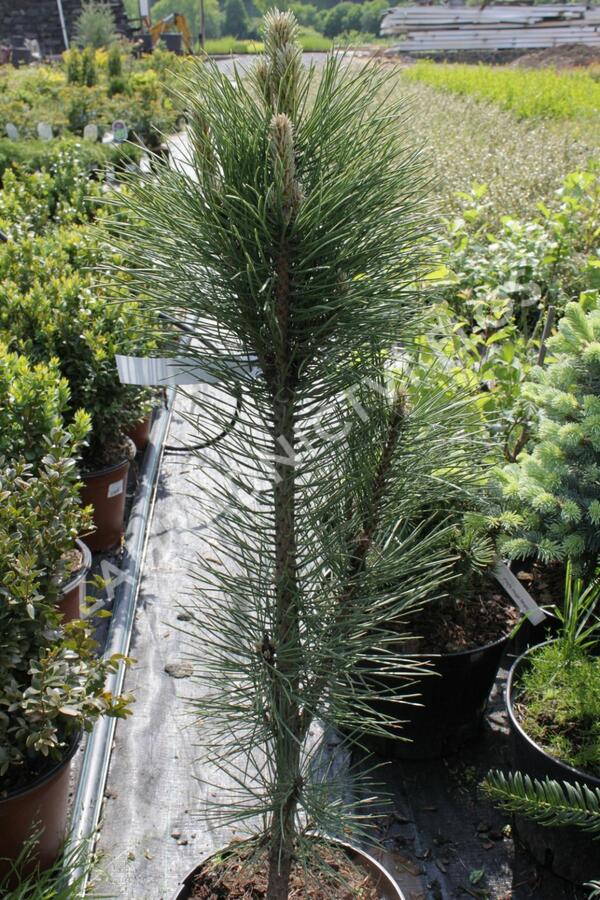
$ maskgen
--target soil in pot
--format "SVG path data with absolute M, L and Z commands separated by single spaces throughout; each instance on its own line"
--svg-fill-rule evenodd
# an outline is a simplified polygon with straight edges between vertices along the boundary
M 546 652 L 554 646 L 550 643 L 527 652 L 515 662 L 509 676 L 506 695 L 513 750 L 514 768 L 538 780 L 550 779 L 560 782 L 580 783 L 592 790 L 600 790 L 600 756 L 598 752 L 599 716 L 593 712 L 589 719 L 578 714 L 580 706 L 570 695 L 574 689 L 585 703 L 594 696 L 593 678 L 583 672 L 579 687 L 573 685 L 570 690 L 565 690 L 563 670 L 554 680 L 548 676 L 545 690 L 534 699 L 525 691 L 530 682 L 532 652 Z M 600 844 L 580 829 L 572 827 L 554 827 L 542 826 L 518 815 L 514 820 L 518 837 L 538 863 L 550 869 L 557 875 L 575 883 L 582 884 L 600 876 Z M 592 666 L 600 667 L 600 659 L 596 658 L 589 661 Z M 600 668 L 595 683 L 600 682 Z M 558 752 L 563 752 L 565 758 L 559 758 Z M 529 729 L 537 736 L 534 740 Z
M 18 787 L 4 788 L 0 778 L 0 879 L 4 878 L 11 870 L 10 862 L 19 858 L 25 843 L 39 833 L 39 841 L 26 869 L 31 872 L 38 865 L 43 869 L 48 868 L 55 862 L 65 838 L 67 824 L 71 761 L 80 741 L 78 737 L 72 744 L 66 756 L 60 762 L 48 764 L 48 760 L 43 760 L 36 773 L 31 773 L 30 779 Z
M 300 864 L 294 868 L 290 886 L 290 899 L 299 898 L 306 900 L 386 900 L 393 900 L 402 896 L 399 890 L 392 894 L 387 888 L 385 875 L 361 863 L 370 858 L 358 852 L 356 861 L 350 858 L 351 850 L 345 851 L 341 846 L 322 848 L 322 858 L 325 865 L 331 872 L 320 870 L 310 877 Z M 262 857 L 248 865 L 247 854 L 237 852 L 229 856 L 213 858 L 199 868 L 190 883 L 189 900 L 265 900 L 267 887 L 266 859 Z
M 510 569 L 531 595 L 539 606 L 546 607 L 556 606 L 560 608 L 563 604 L 565 577 L 565 565 L 558 563 L 544 564 L 537 560 L 528 559 L 521 561 L 513 560 L 510 564 Z
M 465 600 L 457 600 L 441 605 L 428 604 L 410 623 L 411 631 L 423 637 L 399 642 L 397 649 L 399 655 L 411 654 L 424 664 L 427 673 L 409 684 L 402 684 L 395 678 L 378 676 L 373 679 L 373 693 L 381 698 L 370 701 L 373 708 L 396 720 L 398 725 L 389 725 L 390 737 L 365 735 L 361 739 L 367 748 L 388 758 L 407 759 L 432 759 L 451 754 L 478 736 L 489 695 L 511 632 L 520 619 L 520 613 L 495 582 L 489 582 L 480 594 Z M 419 695 L 416 700 L 420 705 L 399 704 L 388 696 Z

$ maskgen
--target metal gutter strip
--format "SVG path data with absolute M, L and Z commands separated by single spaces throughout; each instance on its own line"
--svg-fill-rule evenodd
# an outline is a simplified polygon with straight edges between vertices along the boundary
M 108 635 L 105 655 L 121 654 L 125 656 L 129 653 L 141 573 L 146 551 L 149 523 L 153 507 L 166 434 L 171 420 L 175 391 L 172 387 L 167 394 L 167 408 L 162 408 L 154 421 L 140 473 L 140 478 L 125 534 L 125 551 L 121 567 L 122 576 L 115 588 L 115 599 Z M 108 772 L 116 724 L 116 718 L 104 717 L 98 720 L 87 741 L 79 780 L 72 811 L 69 844 L 74 847 L 84 840 L 93 841 L 99 821 Z M 121 661 L 116 672 L 107 679 L 106 690 L 116 694 L 122 692 L 126 668 Z M 81 869 L 72 873 L 70 880 L 74 882 L 83 874 Z M 87 876 L 80 887 L 80 897 L 85 895 Z

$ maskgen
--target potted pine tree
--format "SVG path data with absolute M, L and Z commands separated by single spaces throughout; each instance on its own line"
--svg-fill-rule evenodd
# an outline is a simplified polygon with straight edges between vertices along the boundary
M 222 897 L 244 890 L 274 900 L 326 890 L 333 896 L 399 897 L 397 886 L 360 852 L 358 870 L 337 838 L 359 841 L 370 829 L 354 802 L 343 803 L 331 763 L 319 749 L 319 722 L 379 732 L 387 718 L 368 709 L 368 684 L 357 675 L 362 661 L 408 678 L 417 671 L 411 660 L 387 652 L 401 620 L 434 593 L 447 572 L 436 526 L 426 533 L 411 527 L 409 512 L 418 501 L 419 480 L 396 492 L 394 471 L 415 462 L 404 436 L 406 395 L 385 382 L 382 365 L 393 343 L 408 340 L 423 305 L 416 283 L 429 254 L 420 157 L 403 140 L 403 108 L 387 102 L 387 75 L 371 65 L 358 71 L 331 55 L 320 73 L 304 68 L 293 15 L 274 11 L 265 18 L 265 55 L 247 77 L 230 79 L 209 63 L 195 66 L 181 90 L 190 113 L 190 166 L 179 172 L 158 163 L 151 180 L 134 182 L 125 198 L 135 214 L 126 230 L 115 223 L 113 237 L 130 261 L 128 286 L 156 310 L 200 324 L 186 351 L 190 366 L 199 366 L 244 403 L 236 425 L 218 445 L 213 498 L 202 503 L 213 511 L 215 550 L 199 561 L 199 597 L 187 614 L 207 673 L 198 707 L 208 757 L 232 779 L 233 799 L 219 798 L 233 820 L 250 822 L 250 841 L 232 846 L 188 877 L 176 897 L 206 896 L 218 882 Z M 227 429 L 230 414 L 216 395 L 203 394 L 193 418 Z
M 395 376 L 406 395 L 404 439 L 415 457 L 413 464 L 394 471 L 397 494 L 407 493 L 415 480 L 419 485 L 418 496 L 409 514 L 413 529 L 425 532 L 437 527 L 441 553 L 453 561 L 443 590 L 411 618 L 409 633 L 402 621 L 394 651 L 400 655 L 411 655 L 423 668 L 423 674 L 410 688 L 419 695 L 419 705 L 404 710 L 397 702 L 407 691 L 406 679 L 387 677 L 372 679 L 372 705 L 391 718 L 386 736 L 365 736 L 364 742 L 382 756 L 400 758 L 434 758 L 451 753 L 479 735 L 487 700 L 497 674 L 503 652 L 521 614 L 492 575 L 498 559 L 491 473 L 496 454 L 476 400 L 438 365 L 422 365 L 418 358 L 409 357 L 406 371 Z

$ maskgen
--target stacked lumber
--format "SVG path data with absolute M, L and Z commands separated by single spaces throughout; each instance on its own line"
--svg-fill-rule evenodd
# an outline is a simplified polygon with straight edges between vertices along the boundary
M 483 9 L 475 7 L 427 6 L 412 6 L 392 8 L 383 16 L 380 32 L 382 36 L 397 36 L 401 39 L 393 49 L 403 53 L 420 53 L 456 50 L 490 51 L 514 49 L 538 49 L 574 43 L 600 47 L 600 7 L 589 9 L 584 5 L 551 4 L 535 6 L 489 6 Z

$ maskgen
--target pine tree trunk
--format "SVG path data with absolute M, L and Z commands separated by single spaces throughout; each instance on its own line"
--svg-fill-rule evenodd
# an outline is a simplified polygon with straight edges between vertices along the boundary
M 301 651 L 298 606 L 296 527 L 296 473 L 293 455 L 295 443 L 295 372 L 290 358 L 289 333 L 290 299 L 288 247 L 282 242 L 278 259 L 275 311 L 278 328 L 274 357 L 273 400 L 274 502 L 275 534 L 275 586 L 276 606 L 274 628 L 272 638 L 275 674 L 272 683 L 272 720 L 276 777 L 274 789 L 275 807 L 271 824 L 267 900 L 287 900 L 294 848 L 295 816 L 300 780 L 300 713 L 297 700 L 298 674 Z
M 287 900 L 289 893 L 289 887 L 293 858 L 294 819 L 295 801 L 287 804 L 283 813 L 274 815 L 272 825 L 272 837 L 269 855 L 269 869 L 266 900 Z

